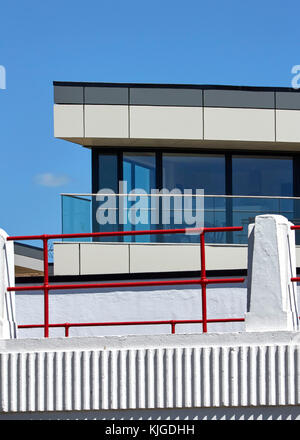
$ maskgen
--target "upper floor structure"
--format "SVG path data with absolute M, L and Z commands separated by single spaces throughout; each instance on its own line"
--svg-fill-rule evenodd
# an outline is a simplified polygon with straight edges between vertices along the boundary
M 169 222 L 163 223 L 164 212 L 160 212 L 154 225 L 151 216 L 154 210 L 151 204 L 155 197 L 142 197 L 143 204 L 139 206 L 140 213 L 144 213 L 143 222 L 133 222 L 116 220 L 114 224 L 100 224 L 98 214 L 102 214 L 104 209 L 95 196 L 100 191 L 111 190 L 119 197 L 109 213 L 125 210 L 125 215 L 137 206 L 132 200 L 120 198 L 138 188 L 146 194 L 162 190 L 183 192 L 190 189 L 194 195 L 199 188 L 204 192 L 204 201 L 199 210 L 204 212 L 203 224 L 207 227 L 244 226 L 243 232 L 211 234 L 207 243 L 226 245 L 222 261 L 235 261 L 230 268 L 245 269 L 248 226 L 258 214 L 281 214 L 297 225 L 300 221 L 300 91 L 291 88 L 194 85 L 88 83 L 54 82 L 54 137 L 77 143 L 91 149 L 92 179 L 90 195 L 63 195 L 62 225 L 64 233 L 127 230 L 140 230 L 194 226 L 184 218 L 178 221 L 176 202 L 164 209 L 169 215 Z M 198 238 L 192 235 L 176 236 L 114 238 L 128 243 L 131 256 L 132 244 L 181 242 L 187 244 L 197 243 Z M 173 247 L 169 254 L 169 262 L 177 252 L 182 253 L 183 248 L 177 250 Z M 190 207 L 195 217 L 197 210 L 195 196 Z M 155 261 L 159 261 L 162 250 L 157 247 Z M 193 260 L 191 246 L 188 251 L 191 255 L 188 261 Z M 80 250 L 76 262 L 80 264 Z M 120 182 L 126 185 L 120 190 Z M 135 259 L 130 257 L 130 262 L 134 264 Z M 297 244 L 300 239 L 297 232 Z

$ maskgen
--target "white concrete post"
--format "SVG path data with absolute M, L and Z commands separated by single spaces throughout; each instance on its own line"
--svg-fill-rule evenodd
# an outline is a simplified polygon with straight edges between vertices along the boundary
M 7 292 L 7 287 L 13 287 L 15 284 L 14 261 L 14 246 L 13 241 L 7 241 L 8 234 L 4 230 L 0 229 L 0 339 L 12 339 L 17 337 L 17 327 L 15 317 L 15 296 L 14 292 Z
M 291 223 L 284 217 L 280 215 L 266 215 L 256 216 L 254 224 L 249 225 L 248 236 L 248 276 L 247 299 L 247 312 L 245 317 L 246 331 L 294 331 L 299 330 L 296 283 L 290 281 L 291 277 L 296 277 L 295 232 L 290 229 Z

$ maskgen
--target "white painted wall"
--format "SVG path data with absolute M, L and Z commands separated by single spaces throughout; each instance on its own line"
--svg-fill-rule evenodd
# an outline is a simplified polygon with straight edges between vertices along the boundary
M 50 323 L 81 322 L 107 322 L 168 320 L 175 319 L 202 319 L 201 289 L 195 286 L 167 286 L 165 287 L 145 287 L 110 289 L 85 289 L 54 291 L 50 292 L 49 311 Z M 246 280 L 244 284 L 211 285 L 207 286 L 207 299 L 208 319 L 219 318 L 243 318 L 246 312 L 247 292 Z M 16 293 L 16 314 L 18 324 L 42 324 L 44 319 L 43 314 L 43 293 L 37 291 Z M 168 334 L 172 331 L 170 325 L 98 327 L 70 328 L 70 336 L 145 334 Z M 218 331 L 223 332 L 244 331 L 244 322 L 240 323 L 214 323 L 208 324 L 208 332 Z M 178 324 L 176 328 L 176 333 L 202 333 L 202 324 Z M 20 338 L 40 337 L 44 334 L 42 329 L 19 329 L 18 334 Z M 50 329 L 50 336 L 64 336 L 64 329 Z

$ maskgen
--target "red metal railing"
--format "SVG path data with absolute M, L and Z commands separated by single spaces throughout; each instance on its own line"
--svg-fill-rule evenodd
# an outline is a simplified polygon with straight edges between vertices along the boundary
M 205 234 L 212 232 L 241 231 L 244 227 L 215 227 L 213 228 L 168 229 L 157 230 L 110 232 L 87 233 L 71 234 L 58 234 L 26 236 L 11 236 L 6 239 L 12 241 L 35 240 L 42 240 L 43 244 L 44 268 L 44 282 L 40 285 L 35 285 L 8 287 L 6 291 L 13 291 L 17 292 L 28 291 L 44 291 L 44 324 L 37 324 L 19 325 L 18 328 L 44 328 L 44 337 L 49 338 L 49 328 L 57 327 L 63 327 L 65 330 L 65 335 L 69 337 L 69 327 L 97 326 L 147 325 L 167 324 L 171 325 L 172 333 L 175 333 L 175 326 L 178 324 L 197 323 L 202 323 L 203 328 L 203 332 L 207 332 L 207 324 L 214 322 L 239 322 L 245 320 L 241 318 L 215 319 L 207 319 L 207 309 L 206 286 L 209 284 L 232 283 L 242 283 L 245 278 L 213 278 L 207 279 L 206 274 L 205 251 Z M 49 284 L 48 257 L 48 240 L 52 239 L 97 237 L 120 236 L 172 234 L 183 234 L 189 232 L 199 233 L 200 237 L 201 269 L 201 275 L 199 279 L 187 280 L 175 280 L 124 282 L 94 283 L 70 284 Z M 152 321 L 116 322 L 78 323 L 70 323 L 50 324 L 49 319 L 49 290 L 56 290 L 77 289 L 88 288 L 108 288 L 154 286 L 165 286 L 168 285 L 201 285 L 202 295 L 202 320 L 174 320 Z

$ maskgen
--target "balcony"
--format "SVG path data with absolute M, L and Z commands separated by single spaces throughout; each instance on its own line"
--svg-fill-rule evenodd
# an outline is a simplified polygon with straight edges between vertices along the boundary
M 243 231 L 233 232 L 220 232 L 211 234 L 207 242 L 212 244 L 247 245 L 248 225 L 254 221 L 255 216 L 263 214 L 279 214 L 284 216 L 296 225 L 300 223 L 300 197 L 252 196 L 198 195 L 170 194 L 133 194 L 104 194 L 100 196 L 95 194 L 61 194 L 62 208 L 62 234 L 119 231 L 133 231 L 153 229 L 161 229 L 201 227 L 208 227 L 243 226 Z M 156 236 L 115 237 L 116 240 L 125 242 L 158 243 L 198 243 L 198 236 L 187 234 Z M 296 242 L 300 244 L 300 237 L 296 235 Z M 91 241 L 91 238 L 86 238 L 79 241 Z M 113 238 L 109 236 L 106 240 L 112 242 Z M 79 239 L 67 239 L 70 241 Z M 109 198 L 111 203 L 107 204 Z

